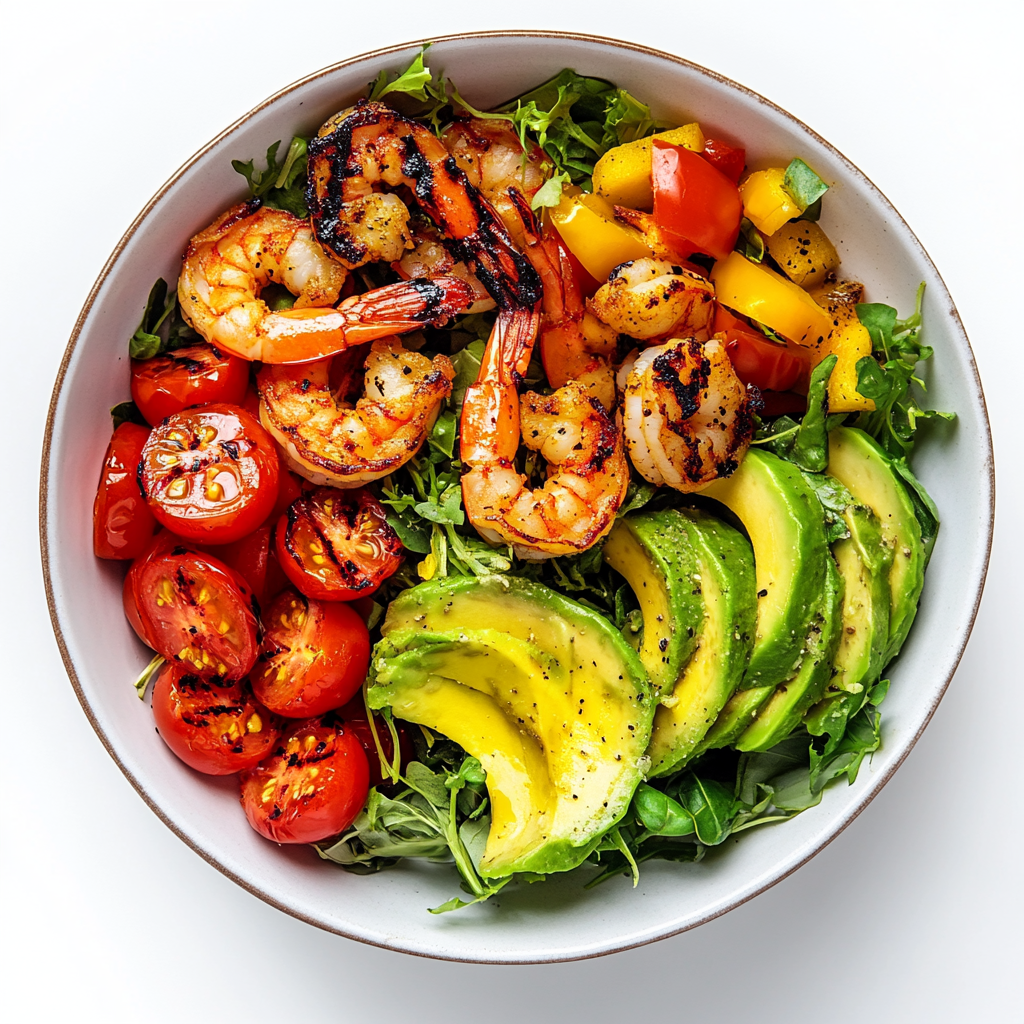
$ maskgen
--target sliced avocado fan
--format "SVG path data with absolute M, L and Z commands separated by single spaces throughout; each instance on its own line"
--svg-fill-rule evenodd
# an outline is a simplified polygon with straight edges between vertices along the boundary
M 546 873 L 571 869 L 584 861 L 626 811 L 643 770 L 654 710 L 647 674 L 635 652 L 606 618 L 540 584 L 507 576 L 439 579 L 407 590 L 391 603 L 371 665 L 368 698 L 371 708 L 390 707 L 397 718 L 431 727 L 459 744 L 485 767 L 492 825 L 478 870 L 483 878 L 501 878 L 523 871 Z

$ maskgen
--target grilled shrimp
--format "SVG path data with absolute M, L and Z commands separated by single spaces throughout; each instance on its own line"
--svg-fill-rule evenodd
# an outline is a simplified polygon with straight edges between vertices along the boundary
M 673 340 L 659 346 L 654 346 L 625 361 L 618 377 L 625 392 L 623 414 L 626 445 L 633 465 L 651 484 L 665 484 L 684 492 L 698 491 L 720 477 L 730 476 L 738 466 L 753 436 L 754 424 L 751 395 L 737 377 L 722 342 L 715 338 L 705 343 L 695 339 Z
M 262 207 L 257 199 L 230 209 L 188 243 L 178 283 L 178 296 L 183 316 L 207 342 L 245 359 L 274 363 L 296 363 L 318 359 L 377 338 L 419 329 L 426 323 L 442 322 L 470 305 L 471 292 L 466 282 L 450 277 L 389 285 L 362 296 L 348 298 L 334 308 L 348 271 L 325 254 L 313 237 L 309 224 L 287 212 Z M 281 284 L 298 297 L 292 309 L 272 312 L 259 295 L 267 284 Z
M 671 336 L 706 338 L 714 312 L 714 287 L 706 279 L 669 262 L 646 257 L 619 265 L 588 302 L 588 309 L 599 319 L 614 329 L 633 338 L 646 341 Z
M 457 260 L 468 263 L 500 308 L 531 307 L 539 300 L 540 283 L 526 258 L 517 249 L 499 216 L 442 144 L 426 127 L 406 118 L 381 102 L 363 100 L 330 118 L 309 145 L 309 180 L 307 198 L 314 234 L 322 246 L 345 265 L 354 268 L 375 260 L 397 261 L 412 244 L 408 227 L 410 211 L 398 194 L 380 191 L 382 187 L 410 189 L 421 209 L 434 221 Z
M 450 396 L 455 372 L 447 356 L 437 355 L 433 360 L 404 348 L 397 336 L 374 341 L 366 358 L 363 388 L 359 388 L 357 360 L 363 353 L 349 352 L 337 358 L 350 362 L 339 391 L 332 389 L 332 360 L 323 360 L 301 366 L 265 366 L 257 376 L 261 422 L 279 444 L 291 469 L 316 484 L 348 488 L 356 487 L 394 472 L 417 453 L 432 428 L 443 402 Z M 352 391 L 365 390 L 365 395 L 352 402 Z
M 392 269 L 406 280 L 435 279 L 439 277 L 456 277 L 466 282 L 472 292 L 474 300 L 465 312 L 474 313 L 488 311 L 494 308 L 495 303 L 477 277 L 469 269 L 465 263 L 455 260 L 447 247 L 427 225 L 421 223 L 412 225 L 411 232 L 413 248 L 392 264 Z
M 502 311 L 488 341 L 477 381 L 468 387 L 462 409 L 460 458 L 469 469 L 462 478 L 464 508 L 469 520 L 488 542 L 512 544 L 518 557 L 535 560 L 585 551 L 609 532 L 625 495 L 630 475 L 620 428 L 582 383 L 572 380 L 548 397 L 533 393 L 517 396 L 517 366 L 527 359 L 536 331 L 534 312 L 527 310 Z M 529 489 L 525 475 L 516 470 L 515 459 L 521 437 L 526 446 L 547 461 L 547 480 L 541 488 Z

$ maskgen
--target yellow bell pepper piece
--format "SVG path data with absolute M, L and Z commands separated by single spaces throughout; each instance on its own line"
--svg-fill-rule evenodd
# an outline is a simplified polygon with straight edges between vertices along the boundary
M 804 290 L 768 268 L 747 259 L 738 252 L 732 252 L 725 260 L 717 262 L 711 274 L 718 301 L 729 308 L 748 316 L 767 326 L 788 340 L 803 345 L 815 345 L 827 338 L 834 324 L 827 314 Z
M 833 329 L 827 338 L 818 346 L 813 360 L 815 365 L 831 354 L 837 355 L 837 362 L 829 379 L 829 411 L 833 413 L 848 413 L 875 410 L 874 401 L 859 394 L 856 388 L 858 378 L 856 364 L 862 357 L 872 355 L 872 341 L 869 333 L 860 322 L 853 307 L 843 304 L 831 304 L 830 309 L 833 315 Z
M 770 236 L 788 221 L 800 215 L 804 211 L 783 188 L 785 168 L 771 168 L 751 173 L 739 186 L 745 216 L 764 234 Z
M 608 201 L 599 196 L 591 194 L 569 195 L 564 193 L 559 205 L 551 209 L 551 220 L 564 242 L 588 272 L 598 281 L 605 281 L 613 269 L 622 263 L 640 258 L 653 256 L 652 250 L 644 241 L 640 232 L 615 220 L 614 208 Z
M 656 139 L 697 152 L 703 152 L 705 139 L 698 123 L 692 123 L 687 125 L 615 147 L 603 155 L 596 163 L 593 174 L 594 192 L 615 204 L 637 209 L 649 209 L 653 206 L 652 171 L 652 142 Z

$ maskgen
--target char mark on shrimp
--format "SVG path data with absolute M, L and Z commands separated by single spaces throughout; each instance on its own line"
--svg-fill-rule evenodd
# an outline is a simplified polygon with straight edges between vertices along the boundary
M 688 343 L 688 360 L 681 359 L 679 348 L 667 350 L 655 358 L 652 364 L 652 371 L 657 382 L 671 389 L 680 407 L 680 420 L 669 424 L 673 428 L 695 414 L 701 405 L 701 392 L 707 387 L 710 373 L 710 362 L 703 354 L 703 347 L 700 342 L 690 339 Z M 680 373 L 680 366 L 686 373 L 686 380 Z

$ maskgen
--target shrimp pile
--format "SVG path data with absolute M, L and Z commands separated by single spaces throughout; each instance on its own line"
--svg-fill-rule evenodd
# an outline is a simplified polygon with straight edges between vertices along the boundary
M 723 343 L 715 338 L 705 344 L 696 339 L 674 340 L 649 348 L 624 364 L 620 372 L 625 392 L 623 416 L 626 442 L 632 463 L 645 479 L 654 484 L 666 484 L 682 492 L 693 492 L 736 470 L 753 436 L 754 420 L 750 396 L 736 375 Z

